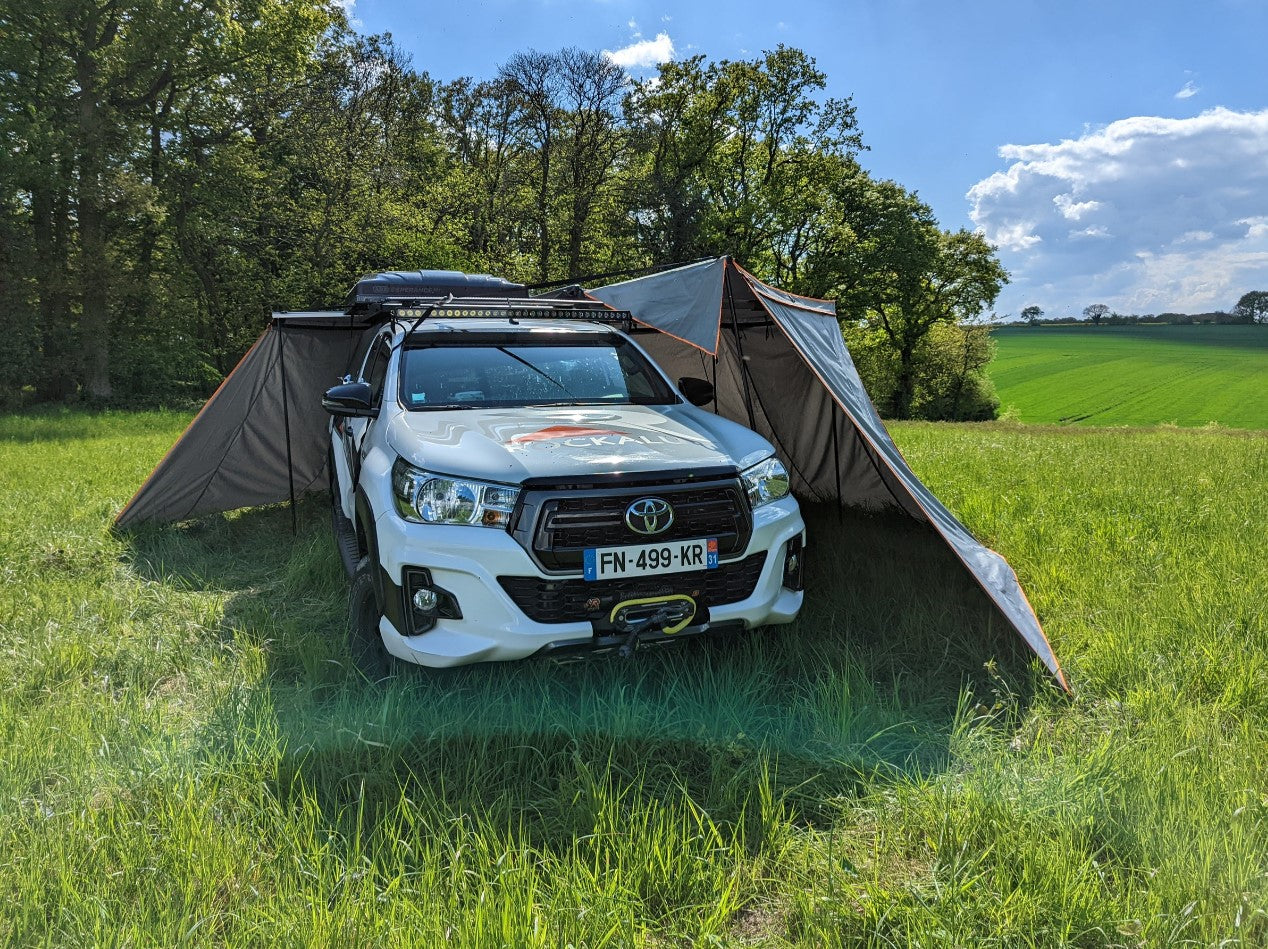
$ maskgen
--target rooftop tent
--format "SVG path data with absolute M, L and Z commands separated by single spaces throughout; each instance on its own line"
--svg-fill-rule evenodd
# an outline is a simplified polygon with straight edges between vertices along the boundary
M 717 413 L 753 428 L 772 442 L 788 469 L 795 492 L 803 498 L 871 508 L 898 507 L 914 519 L 928 524 L 1062 685 L 1069 685 L 1013 570 L 1000 555 L 982 545 L 911 471 L 872 405 L 844 343 L 833 303 L 790 294 L 765 284 L 726 257 L 590 290 L 592 296 L 615 308 L 629 311 L 648 332 L 638 334 L 639 341 L 672 376 L 693 375 L 715 381 Z

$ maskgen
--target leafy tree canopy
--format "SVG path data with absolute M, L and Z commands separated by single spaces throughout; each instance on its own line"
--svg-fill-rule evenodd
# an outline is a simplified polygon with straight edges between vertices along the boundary
M 258 333 L 268 309 L 333 305 L 360 274 L 378 269 L 439 267 L 493 272 L 530 283 L 730 253 L 760 276 L 794 291 L 838 299 L 843 320 L 866 330 L 893 356 L 878 401 L 899 416 L 957 402 L 966 390 L 960 382 L 927 399 L 922 365 L 934 350 L 980 354 L 982 347 L 939 330 L 972 320 L 993 302 L 1007 276 L 980 235 L 941 229 L 927 205 L 897 183 L 872 179 L 858 161 L 865 148 L 850 99 L 827 97 L 828 79 L 804 51 L 781 46 L 748 60 L 690 59 L 662 64 L 654 81 L 634 82 L 600 53 L 572 48 L 516 53 L 491 77 L 438 82 L 413 65 L 387 36 L 359 36 L 333 0 L 41 0 L 0 10 L 0 56 L 14 67 L 0 74 L 0 307 L 0 404 L 68 397 L 152 400 L 200 396 L 230 369 Z M 978 366 L 975 355 L 938 364 Z

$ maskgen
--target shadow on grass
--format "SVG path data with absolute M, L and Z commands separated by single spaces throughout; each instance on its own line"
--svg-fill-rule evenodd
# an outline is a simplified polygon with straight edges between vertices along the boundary
M 543 660 L 439 670 L 408 670 L 383 687 L 358 680 L 345 663 L 343 632 L 346 583 L 329 537 L 326 506 L 312 499 L 301 504 L 296 535 L 286 508 L 259 509 L 172 527 L 147 528 L 131 535 L 130 556 L 135 571 L 163 585 L 224 596 L 222 635 L 235 647 L 263 649 L 269 674 L 208 728 L 207 742 L 218 747 L 244 733 L 276 728 L 280 748 L 275 785 L 283 801 L 304 788 L 338 824 L 354 809 L 364 817 L 387 814 L 405 798 L 429 801 L 449 815 L 479 814 L 542 843 L 563 844 L 589 828 L 599 800 L 628 792 L 664 800 L 684 793 L 722 822 L 750 820 L 756 797 L 774 796 L 804 822 L 830 821 L 839 798 L 854 796 L 863 778 L 933 774 L 946 765 L 950 740 L 966 703 L 991 705 L 1002 693 L 1011 712 L 1024 708 L 1037 675 L 1028 653 L 954 558 L 927 530 L 904 519 L 806 508 L 811 537 L 806 606 L 797 623 L 721 641 L 696 640 L 638 652 L 633 661 L 601 656 L 567 663 Z

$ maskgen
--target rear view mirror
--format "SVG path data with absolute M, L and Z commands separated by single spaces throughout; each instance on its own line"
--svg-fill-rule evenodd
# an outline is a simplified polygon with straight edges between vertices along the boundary
M 329 414 L 339 417 L 373 417 L 377 415 L 377 410 L 372 404 L 372 390 L 368 383 L 354 382 L 337 385 L 327 390 L 322 398 L 322 406 Z
M 678 389 L 687 400 L 692 404 L 699 407 L 714 400 L 715 396 L 714 386 L 708 380 L 692 377 L 683 377 L 678 380 Z

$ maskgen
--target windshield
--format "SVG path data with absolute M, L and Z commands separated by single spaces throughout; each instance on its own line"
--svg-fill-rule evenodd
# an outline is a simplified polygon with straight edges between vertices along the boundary
M 401 353 L 401 401 L 410 410 L 526 406 L 533 405 L 672 404 L 681 401 L 640 352 L 620 337 L 604 337 L 589 341 L 570 336 L 566 342 L 555 340 L 448 341 L 431 344 L 412 344 Z

